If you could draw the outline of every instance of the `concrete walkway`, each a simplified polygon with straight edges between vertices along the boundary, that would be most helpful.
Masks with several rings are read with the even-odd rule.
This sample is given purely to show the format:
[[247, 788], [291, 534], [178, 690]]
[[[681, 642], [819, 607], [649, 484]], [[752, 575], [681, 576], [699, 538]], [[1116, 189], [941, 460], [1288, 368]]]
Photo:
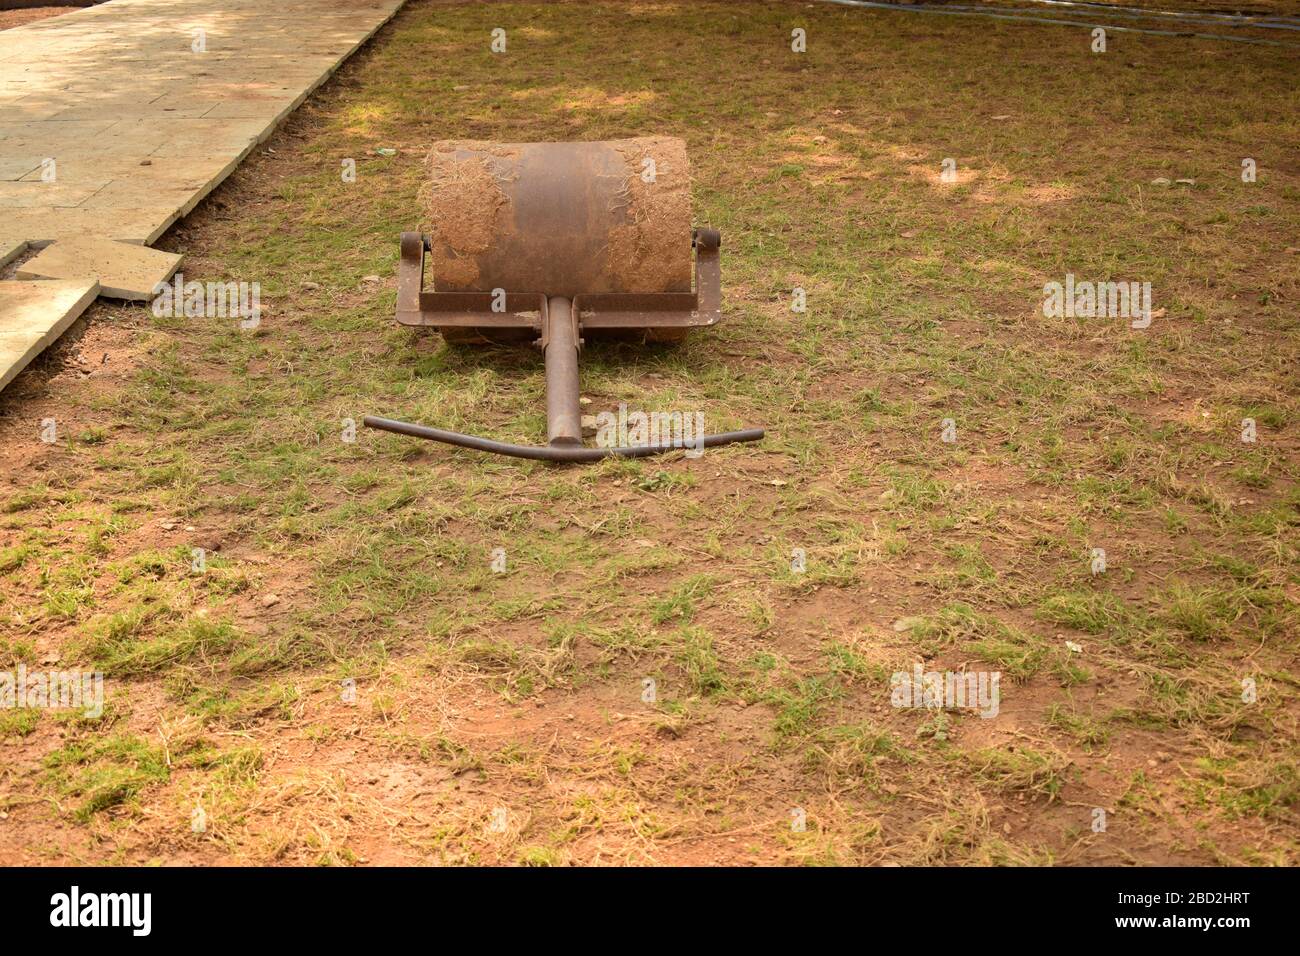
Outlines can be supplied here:
[[[95, 237], [148, 245], [193, 208], [293, 109], [398, 10], [405, 0], [116, 0], [0, 33], [0, 259], [12, 248]], [[42, 311], [26, 287], [21, 322], [0, 288], [0, 389], [34, 356], [31, 345], [70, 320], [64, 307], [69, 298], [51, 286], [48, 329], [31, 319]]]

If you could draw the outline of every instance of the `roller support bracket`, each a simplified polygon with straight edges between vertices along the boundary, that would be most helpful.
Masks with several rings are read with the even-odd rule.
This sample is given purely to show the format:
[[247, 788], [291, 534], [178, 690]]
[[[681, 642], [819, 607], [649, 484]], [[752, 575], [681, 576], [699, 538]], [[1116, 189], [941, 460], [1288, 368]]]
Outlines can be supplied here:
[[[397, 321], [408, 326], [456, 329], [531, 329], [544, 339], [546, 332], [545, 293], [499, 290], [472, 292], [446, 292], [424, 290], [425, 257], [431, 246], [430, 236], [405, 231], [401, 236], [398, 282]], [[688, 293], [599, 293], [574, 296], [573, 309], [578, 331], [621, 329], [689, 329], [713, 326], [721, 320], [720, 233], [712, 228], [697, 228], [691, 237], [695, 255], [695, 291]]]

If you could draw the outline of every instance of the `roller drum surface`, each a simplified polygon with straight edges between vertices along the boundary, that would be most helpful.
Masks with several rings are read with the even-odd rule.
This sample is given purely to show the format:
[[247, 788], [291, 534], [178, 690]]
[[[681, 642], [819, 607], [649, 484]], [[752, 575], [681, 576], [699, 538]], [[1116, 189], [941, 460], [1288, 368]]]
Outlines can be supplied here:
[[431, 246], [431, 264], [437, 292], [489, 291], [497, 288], [569, 298], [583, 294], [689, 292], [691, 288], [691, 232], [689, 171], [684, 142], [671, 137], [650, 137], [630, 140], [569, 143], [500, 144], [450, 141], [434, 144], [427, 161], [428, 180], [420, 195]]

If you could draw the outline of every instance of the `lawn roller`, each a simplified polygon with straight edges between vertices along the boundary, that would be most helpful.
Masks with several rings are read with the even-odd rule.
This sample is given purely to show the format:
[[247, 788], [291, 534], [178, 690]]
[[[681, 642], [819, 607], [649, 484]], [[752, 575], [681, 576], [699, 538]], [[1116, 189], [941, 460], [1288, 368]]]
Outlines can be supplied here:
[[[587, 337], [630, 338], [644, 342], [681, 343], [692, 328], [712, 326], [720, 320], [720, 234], [711, 228], [690, 229], [689, 175], [684, 142], [676, 138], [648, 137], [618, 141], [514, 144], [450, 141], [434, 144], [427, 161], [428, 177], [420, 193], [427, 231], [401, 234], [396, 319], [403, 325], [437, 329], [449, 343], [532, 342], [544, 352], [548, 445], [519, 445], [373, 416], [363, 418], [369, 427], [509, 456], [550, 461], [589, 461], [611, 456], [640, 457], [683, 448], [681, 441], [605, 448], [582, 445], [578, 356]], [[753, 429], [703, 436], [702, 447], [760, 440], [764, 430]], [[426, 260], [430, 259], [434, 291], [424, 289]]]

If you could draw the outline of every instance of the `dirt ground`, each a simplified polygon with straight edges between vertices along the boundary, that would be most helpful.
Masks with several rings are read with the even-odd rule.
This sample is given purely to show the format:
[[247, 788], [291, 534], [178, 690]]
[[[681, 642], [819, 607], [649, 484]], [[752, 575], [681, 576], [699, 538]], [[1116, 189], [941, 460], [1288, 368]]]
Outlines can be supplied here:
[[[331, 864], [1297, 864], [1300, 473], [1298, 50], [1186, 38], [1116, 35], [1095, 55], [1086, 29], [793, 4], [644, 2], [610, 5], [413, 2], [160, 245], [186, 254], [186, 280], [259, 283], [265, 313], [252, 331], [228, 317], [172, 317], [103, 301], [0, 396], [0, 668], [102, 670], [105, 714], [30, 708], [0, 709], [0, 863]], [[531, 348], [455, 348], [394, 324], [397, 233], [418, 223], [423, 160], [434, 141], [605, 139], [680, 135], [690, 149], [696, 222], [722, 230], [724, 322], [676, 349], [590, 343], [582, 355], [584, 410], [702, 410], [710, 432], [764, 425], [765, 441], [704, 454], [566, 468], [494, 458], [359, 428], [370, 413], [534, 444], [545, 437], [543, 367]], [[1153, 321], [1044, 315], [1045, 285], [1066, 280], [1151, 282]], [[1000, 676], [999, 708], [895, 706], [896, 678], [922, 671]], [[505, 54], [488, 49], [495, 28], [509, 36]]]
[[35, 7], [26, 9], [0, 10], [0, 30], [12, 28], [74, 11], [80, 8], [70, 7]]

